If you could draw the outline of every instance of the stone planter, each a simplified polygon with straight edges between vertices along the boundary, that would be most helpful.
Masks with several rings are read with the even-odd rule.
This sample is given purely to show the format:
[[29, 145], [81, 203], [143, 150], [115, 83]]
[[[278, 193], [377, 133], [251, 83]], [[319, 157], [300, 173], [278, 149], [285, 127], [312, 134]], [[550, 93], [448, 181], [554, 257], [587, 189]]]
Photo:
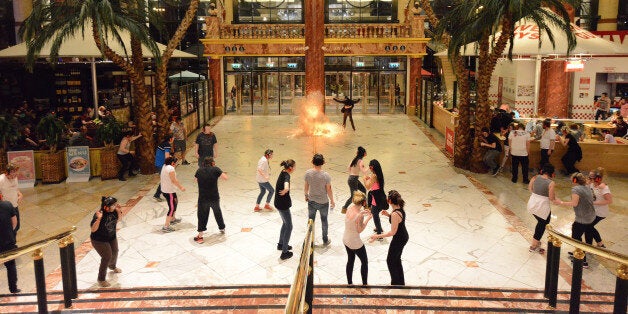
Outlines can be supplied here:
[[117, 153], [117, 148], [103, 148], [100, 153], [101, 173], [101, 180], [113, 179], [117, 178], [118, 172], [121, 166], [119, 161], [116, 155]]
[[64, 155], [64, 151], [58, 151], [54, 153], [46, 153], [41, 155], [41, 160], [40, 160], [42, 176], [42, 183], [59, 183], [65, 180], [66, 176]]

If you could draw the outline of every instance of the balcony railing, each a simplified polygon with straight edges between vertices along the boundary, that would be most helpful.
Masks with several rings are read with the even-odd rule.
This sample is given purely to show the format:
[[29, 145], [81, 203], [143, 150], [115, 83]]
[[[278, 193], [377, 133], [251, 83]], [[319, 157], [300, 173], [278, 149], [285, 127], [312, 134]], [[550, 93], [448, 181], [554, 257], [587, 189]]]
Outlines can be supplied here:
[[[217, 16], [208, 16], [204, 18], [206, 22], [206, 38], [235, 39], [305, 39], [305, 24], [222, 24]], [[423, 22], [424, 18], [417, 18], [413, 23], [401, 24], [331, 24], [325, 24], [325, 38], [366, 38], [370, 39], [377, 38], [420, 38], [424, 37]]]

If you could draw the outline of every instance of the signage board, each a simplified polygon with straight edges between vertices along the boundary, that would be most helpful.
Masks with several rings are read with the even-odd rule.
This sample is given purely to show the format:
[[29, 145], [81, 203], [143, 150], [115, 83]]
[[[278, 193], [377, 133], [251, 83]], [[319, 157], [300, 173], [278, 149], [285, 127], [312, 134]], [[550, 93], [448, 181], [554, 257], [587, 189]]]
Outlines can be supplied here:
[[11, 151], [7, 152], [7, 159], [9, 163], [13, 163], [19, 167], [18, 174], [18, 188], [30, 188], [34, 187], [36, 180], [36, 175], [34, 155], [34, 150], [29, 150], [27, 151]]
[[90, 168], [89, 146], [70, 146], [66, 148], [66, 160], [68, 172], [68, 177], [66, 182], [85, 182], [89, 181], [91, 175]]

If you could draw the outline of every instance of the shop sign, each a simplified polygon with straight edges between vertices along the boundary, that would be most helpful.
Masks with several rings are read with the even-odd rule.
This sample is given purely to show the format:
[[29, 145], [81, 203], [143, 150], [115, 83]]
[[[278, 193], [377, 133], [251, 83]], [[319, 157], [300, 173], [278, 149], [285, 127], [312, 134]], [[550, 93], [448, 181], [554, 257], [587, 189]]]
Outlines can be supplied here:
[[243, 64], [237, 63], [232, 63], [231, 66], [232, 69], [240, 69], [242, 65]]
[[36, 181], [36, 177], [34, 155], [34, 150], [29, 150], [27, 151], [11, 151], [7, 152], [7, 158], [9, 163], [13, 163], [19, 167], [18, 174], [18, 188], [30, 188], [34, 187]]
[[296, 69], [298, 67], [297, 63], [287, 63], [287, 68], [292, 69]]
[[365, 63], [364, 62], [356, 61], [355, 64], [356, 67], [364, 67]]
[[452, 155], [453, 157], [454, 153], [454, 149], [455, 135], [454, 130], [453, 130], [448, 127], [446, 127], [446, 151]]
[[85, 182], [89, 181], [91, 173], [90, 170], [90, 165], [89, 146], [71, 146], [66, 148], [66, 159], [68, 174], [67, 182]]
[[580, 77], [579, 84], [579, 90], [588, 90], [590, 89], [591, 79], [590, 77]]
[[580, 72], [584, 70], [584, 61], [580, 60], [569, 60], [565, 61], [565, 68], [564, 72]]
[[399, 69], [400, 65], [400, 63], [398, 62], [389, 62], [388, 66], [390, 70], [391, 69]]

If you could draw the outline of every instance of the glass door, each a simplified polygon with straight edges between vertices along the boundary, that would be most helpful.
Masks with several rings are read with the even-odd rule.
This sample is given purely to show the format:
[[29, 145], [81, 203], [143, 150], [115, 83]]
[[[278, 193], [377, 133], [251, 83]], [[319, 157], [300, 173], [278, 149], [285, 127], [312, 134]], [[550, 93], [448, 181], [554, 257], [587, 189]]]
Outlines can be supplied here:
[[405, 73], [389, 72], [380, 72], [379, 78], [379, 113], [405, 113]]
[[351, 97], [351, 72], [329, 72], [325, 74], [325, 84], [326, 88], [325, 101], [325, 113], [328, 114], [339, 113], [342, 106], [341, 104], [333, 100], [335, 98], [339, 99], [343, 99], [344, 96]]
[[252, 113], [251, 96], [252, 98], [252, 85], [250, 73], [239, 73], [235, 74], [230, 74], [226, 76], [224, 98], [225, 96], [225, 112], [228, 114], [243, 114], [247, 115]]
[[258, 115], [279, 114], [279, 75], [275, 72], [266, 72], [264, 73], [253, 73], [253, 114]]
[[304, 96], [305, 92], [305, 73], [281, 73], [280, 78], [280, 83], [281, 81], [279, 92], [281, 96], [279, 104], [279, 114], [290, 114], [294, 113], [297, 108], [295, 106], [299, 105], [299, 100]]

